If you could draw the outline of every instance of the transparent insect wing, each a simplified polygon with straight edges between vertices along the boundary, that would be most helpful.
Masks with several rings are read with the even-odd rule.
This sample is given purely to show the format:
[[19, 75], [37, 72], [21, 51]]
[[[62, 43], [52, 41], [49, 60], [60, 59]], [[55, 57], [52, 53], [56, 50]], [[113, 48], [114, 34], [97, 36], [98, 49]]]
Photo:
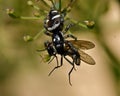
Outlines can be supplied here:
[[69, 40], [75, 47], [79, 49], [79, 48], [85, 50], [91, 49], [95, 47], [95, 44], [89, 41], [81, 40]]
[[80, 50], [78, 50], [80, 55], [80, 59], [84, 62], [91, 65], [95, 65], [95, 62], [93, 58], [86, 53]]

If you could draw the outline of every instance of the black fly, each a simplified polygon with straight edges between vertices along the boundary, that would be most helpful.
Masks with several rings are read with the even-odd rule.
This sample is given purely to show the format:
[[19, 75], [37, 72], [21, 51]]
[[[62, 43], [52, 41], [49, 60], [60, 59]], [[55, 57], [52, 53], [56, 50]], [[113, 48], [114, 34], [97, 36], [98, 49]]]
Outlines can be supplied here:
[[[53, 57], [49, 62], [49, 63], [55, 58], [56, 58], [57, 64], [57, 66], [53, 68], [53, 70], [49, 73], [49, 77], [53, 71], [58, 68], [62, 66], [63, 64], [63, 58], [65, 58], [65, 60], [66, 60], [73, 66], [69, 73], [68, 72], [69, 80], [69, 84], [72, 85], [71, 82], [70, 77], [71, 73], [73, 70], [74, 68], [75, 70], [75, 64], [78, 65], [80, 65], [81, 61], [81, 60], [86, 63], [90, 65], [94, 65], [95, 63], [94, 59], [90, 56], [81, 50], [88, 50], [94, 48], [95, 46], [92, 42], [84, 40], [65, 40], [63, 48], [64, 49], [60, 52], [62, 53], [58, 53], [55, 47], [54, 48], [53, 42], [50, 42], [48, 41], [44, 43], [45, 45], [45, 50], [47, 50], [48, 54], [52, 57]], [[58, 54], [61, 55], [61, 59], [60, 66], [58, 63], [58, 59], [56, 55]], [[66, 57], [68, 56], [72, 58], [72, 61], [71, 61]], [[37, 50], [40, 51], [42, 50]]]

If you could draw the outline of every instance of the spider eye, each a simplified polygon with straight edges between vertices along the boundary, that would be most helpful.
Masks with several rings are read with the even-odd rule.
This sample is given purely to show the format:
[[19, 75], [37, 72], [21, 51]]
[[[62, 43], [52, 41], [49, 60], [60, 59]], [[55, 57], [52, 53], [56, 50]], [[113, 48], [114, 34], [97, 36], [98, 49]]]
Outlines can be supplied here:
[[55, 24], [58, 24], [59, 23], [58, 19], [56, 22], [55, 20]]

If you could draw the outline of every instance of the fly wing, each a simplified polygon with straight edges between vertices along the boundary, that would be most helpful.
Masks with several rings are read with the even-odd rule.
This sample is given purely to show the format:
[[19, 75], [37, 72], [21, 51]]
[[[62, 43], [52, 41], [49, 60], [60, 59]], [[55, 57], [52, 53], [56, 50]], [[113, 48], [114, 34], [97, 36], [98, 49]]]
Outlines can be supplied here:
[[71, 42], [75, 47], [79, 49], [79, 48], [85, 50], [91, 49], [95, 47], [95, 44], [89, 41], [83, 40], [69, 40], [69, 42]]
[[78, 50], [80, 54], [80, 59], [84, 62], [91, 65], [95, 65], [95, 62], [93, 58], [84, 52], [80, 50]]

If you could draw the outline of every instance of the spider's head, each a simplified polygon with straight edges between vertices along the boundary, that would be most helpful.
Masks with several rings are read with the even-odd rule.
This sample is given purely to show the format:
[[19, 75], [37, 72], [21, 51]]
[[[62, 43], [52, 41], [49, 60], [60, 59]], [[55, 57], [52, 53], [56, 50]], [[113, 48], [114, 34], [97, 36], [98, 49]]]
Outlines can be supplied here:
[[49, 13], [45, 19], [44, 24], [45, 29], [49, 31], [49, 32], [53, 32], [57, 30], [57, 31], [61, 31], [63, 28], [64, 19], [62, 15], [56, 10], [51, 9]]

